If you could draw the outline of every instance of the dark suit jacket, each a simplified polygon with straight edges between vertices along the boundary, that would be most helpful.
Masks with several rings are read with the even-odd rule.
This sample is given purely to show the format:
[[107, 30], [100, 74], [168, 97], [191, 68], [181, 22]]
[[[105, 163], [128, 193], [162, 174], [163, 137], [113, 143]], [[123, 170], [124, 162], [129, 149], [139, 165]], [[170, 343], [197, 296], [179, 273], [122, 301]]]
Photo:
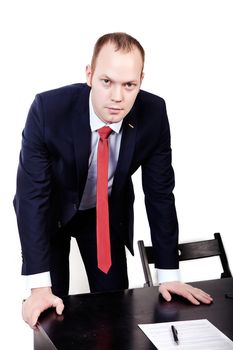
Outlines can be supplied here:
[[[17, 190], [14, 200], [22, 248], [23, 264], [22, 273], [27, 275], [42, 272], [49, 270], [49, 261], [50, 237], [58, 235], [60, 228], [65, 226], [78, 210], [87, 177], [91, 134], [89, 119], [89, 98], [90, 88], [85, 84], [76, 84], [38, 94], [31, 106], [23, 133], [22, 144], [17, 179]], [[164, 99], [144, 91], [140, 91], [130, 112], [123, 120], [123, 131], [119, 157], [114, 179], [109, 205], [111, 232], [116, 239], [121, 239], [133, 254], [133, 210], [134, 194], [131, 176], [141, 165], [142, 173], [142, 183], [145, 196], [145, 201], [151, 232], [152, 241], [157, 259], [156, 267], [169, 269], [178, 267], [177, 243], [178, 237], [178, 229], [174, 198], [172, 193], [174, 186], [174, 176], [171, 163], [170, 134]]]

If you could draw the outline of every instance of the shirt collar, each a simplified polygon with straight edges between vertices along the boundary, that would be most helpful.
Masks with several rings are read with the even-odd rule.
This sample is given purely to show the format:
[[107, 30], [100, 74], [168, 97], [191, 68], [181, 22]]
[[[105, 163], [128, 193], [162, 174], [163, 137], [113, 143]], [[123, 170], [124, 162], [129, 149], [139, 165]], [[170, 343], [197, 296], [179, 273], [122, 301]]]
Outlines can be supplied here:
[[120, 121], [120, 122], [108, 124], [104, 123], [96, 114], [94, 111], [91, 99], [91, 93], [90, 91], [89, 101], [89, 105], [90, 123], [90, 127], [92, 132], [95, 131], [104, 126], [109, 126], [114, 132], [119, 133], [120, 131], [123, 120]]

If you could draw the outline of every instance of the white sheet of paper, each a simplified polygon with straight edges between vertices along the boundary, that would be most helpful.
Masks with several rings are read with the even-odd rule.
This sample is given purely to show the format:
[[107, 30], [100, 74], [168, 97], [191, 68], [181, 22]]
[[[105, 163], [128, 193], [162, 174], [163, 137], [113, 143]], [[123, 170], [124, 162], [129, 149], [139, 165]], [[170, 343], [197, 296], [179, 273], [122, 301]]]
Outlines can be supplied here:
[[[233, 342], [211, 323], [206, 319], [201, 319], [199, 320], [182, 321], [148, 324], [140, 324], [138, 325], [145, 334], [156, 347], [160, 350], [174, 350], [172, 349], [181, 350], [199, 350], [203, 349], [208, 350], [228, 350], [233, 349]], [[178, 332], [179, 344], [176, 344], [174, 340], [171, 328], [171, 324], [175, 326]]]

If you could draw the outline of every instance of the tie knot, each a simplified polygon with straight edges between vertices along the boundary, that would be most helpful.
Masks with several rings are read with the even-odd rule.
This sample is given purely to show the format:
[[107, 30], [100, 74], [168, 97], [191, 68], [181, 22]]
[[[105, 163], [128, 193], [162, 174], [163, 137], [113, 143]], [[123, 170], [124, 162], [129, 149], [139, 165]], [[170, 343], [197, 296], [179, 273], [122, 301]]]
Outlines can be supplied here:
[[108, 138], [112, 131], [112, 129], [110, 127], [106, 126], [103, 127], [99, 129], [98, 128], [98, 132], [99, 134], [101, 139], [104, 140]]

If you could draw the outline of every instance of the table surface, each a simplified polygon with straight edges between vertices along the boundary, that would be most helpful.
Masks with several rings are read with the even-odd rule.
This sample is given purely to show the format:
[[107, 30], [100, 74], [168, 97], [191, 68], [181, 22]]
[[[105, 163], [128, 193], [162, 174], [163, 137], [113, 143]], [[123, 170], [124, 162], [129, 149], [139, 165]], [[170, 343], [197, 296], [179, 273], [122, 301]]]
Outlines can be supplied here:
[[233, 299], [229, 299], [225, 297], [225, 293], [233, 293], [233, 278], [222, 279], [190, 283], [194, 286], [204, 290], [213, 296], [214, 302], [210, 305], [206, 305], [194, 306], [182, 298], [175, 296], [171, 302], [165, 302], [159, 294], [157, 287], [131, 289], [122, 291], [110, 292], [111, 293], [82, 294], [65, 297], [64, 299], [65, 308], [62, 316], [58, 316], [53, 309], [47, 311], [42, 314], [39, 320], [38, 331], [34, 331], [34, 350], [48, 350], [52, 349], [63, 350], [85, 349], [106, 350], [122, 349], [132, 350], [146, 350], [155, 349], [154, 346], [144, 334], [138, 326], [138, 324], [145, 323], [154, 323], [159, 322], [188, 320], [206, 318], [217, 327], [231, 339], [233, 340]]

